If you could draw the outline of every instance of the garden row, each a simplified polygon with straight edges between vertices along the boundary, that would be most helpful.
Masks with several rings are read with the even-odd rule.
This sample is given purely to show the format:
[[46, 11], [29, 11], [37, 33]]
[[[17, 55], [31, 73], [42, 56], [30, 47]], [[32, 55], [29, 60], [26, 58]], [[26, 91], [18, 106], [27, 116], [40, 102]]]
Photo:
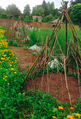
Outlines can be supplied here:
[[56, 99], [57, 98], [53, 98], [50, 94], [44, 93], [40, 91], [38, 92], [34, 92], [36, 91], [31, 90], [26, 93], [23, 92], [21, 85], [23, 81], [22, 76], [23, 78], [23, 74], [20, 71], [19, 73], [17, 61], [16, 52], [15, 52], [8, 48], [8, 43], [4, 35], [5, 31], [0, 25], [0, 119], [26, 119], [24, 118], [31, 119], [67, 119], [80, 119], [81, 117], [80, 110], [81, 112], [81, 99], [78, 99], [77, 103], [76, 101], [76, 106], [71, 106], [67, 103], [63, 104], [63, 105], [59, 103]]

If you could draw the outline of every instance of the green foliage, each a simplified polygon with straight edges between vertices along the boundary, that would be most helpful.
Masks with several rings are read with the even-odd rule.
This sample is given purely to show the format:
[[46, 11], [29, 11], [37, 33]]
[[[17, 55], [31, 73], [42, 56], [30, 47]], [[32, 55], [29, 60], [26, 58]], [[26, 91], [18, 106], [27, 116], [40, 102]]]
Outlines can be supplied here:
[[26, 49], [29, 47], [27, 45], [23, 45], [23, 48]]
[[81, 23], [81, 3], [79, 3], [75, 5], [71, 8], [71, 12], [72, 20], [77, 24]]
[[53, 18], [52, 14], [47, 15], [45, 18], [47, 23], [48, 22], [53, 20]]
[[1, 18], [6, 19], [8, 18], [7, 14], [3, 13], [2, 12]]
[[8, 45], [11, 46], [17, 46], [18, 48], [19, 44], [18, 43], [12, 40], [9, 40]]
[[[4, 10], [1, 6], [0, 8], [0, 18], [7, 18], [7, 16], [5, 12], [5, 8]], [[5, 17], [5, 15], [6, 15], [6, 16]]]
[[[68, 114], [71, 115], [75, 116], [75, 117], [73, 118], [77, 119], [79, 117], [76, 117], [75, 114], [76, 113], [81, 113], [81, 101], [80, 97], [76, 102], [76, 105], [69, 105], [68, 103], [62, 104], [58, 102], [54, 96], [54, 98], [49, 94], [41, 91], [41, 90], [37, 92], [38, 91], [30, 90], [24, 94], [24, 91], [22, 87], [23, 79], [23, 77], [26, 75], [19, 72], [18, 67], [16, 53], [13, 51], [7, 48], [7, 46], [5, 46], [6, 49], [1, 49], [5, 43], [7, 45], [7, 41], [5, 41], [5, 38], [3, 34], [4, 30], [0, 30], [3, 33], [0, 33], [0, 43], [2, 44], [0, 47], [0, 119], [18, 119], [20, 115], [20, 118], [22, 119], [26, 119], [24, 118], [31, 119], [52, 119], [52, 116], [54, 116], [58, 119], [66, 119], [66, 117]], [[74, 109], [72, 110], [71, 111], [70, 106], [73, 106]], [[59, 109], [59, 106], [61, 106], [61, 109]], [[14, 41], [11, 41], [11, 45], [13, 42]], [[41, 73], [43, 70], [44, 69], [41, 69]], [[3, 45], [2, 43], [1, 41], [3, 41]], [[28, 115], [25, 115], [26, 114]], [[81, 116], [80, 117], [81, 119]]]
[[17, 8], [15, 4], [11, 4], [13, 5], [8, 5], [7, 9], [6, 7], [6, 12], [8, 15], [12, 15], [16, 18], [18, 18], [19, 17], [21, 13], [19, 9]]
[[48, 13], [53, 15], [54, 13], [55, 8], [54, 3], [55, 2], [50, 3], [50, 2], [47, 3]]
[[29, 44], [31, 46], [37, 43], [37, 33], [34, 29], [31, 31], [30, 37], [31, 41], [30, 39]]
[[30, 7], [28, 3], [24, 8], [24, 10], [23, 15], [26, 16], [30, 17], [30, 10], [31, 12]]
[[30, 21], [29, 15], [28, 17], [27, 14], [24, 18], [24, 21]]
[[33, 17], [35, 15], [40, 16], [44, 16], [45, 14], [44, 15], [45, 10], [41, 7], [38, 8], [37, 6], [35, 7], [33, 7], [32, 14]]
[[37, 55], [37, 53], [35, 52], [33, 52], [32, 55]]
[[43, 0], [42, 7], [45, 11], [45, 16], [49, 15], [48, 14], [48, 10], [47, 5], [45, 0]]
[[71, 0], [70, 3], [70, 7], [72, 7], [78, 3], [81, 3], [81, 0]]

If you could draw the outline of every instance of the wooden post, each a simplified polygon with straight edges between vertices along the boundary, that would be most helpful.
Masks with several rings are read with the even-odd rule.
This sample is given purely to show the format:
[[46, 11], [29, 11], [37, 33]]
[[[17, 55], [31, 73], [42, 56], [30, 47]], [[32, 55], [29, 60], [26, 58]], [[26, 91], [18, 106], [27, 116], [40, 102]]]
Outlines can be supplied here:
[[[65, 54], [67, 58], [67, 17], [66, 19], [66, 53]], [[68, 1], [64, 1], [65, 5], [66, 10], [67, 8]], [[67, 72], [68, 70], [68, 66], [66, 66]]]

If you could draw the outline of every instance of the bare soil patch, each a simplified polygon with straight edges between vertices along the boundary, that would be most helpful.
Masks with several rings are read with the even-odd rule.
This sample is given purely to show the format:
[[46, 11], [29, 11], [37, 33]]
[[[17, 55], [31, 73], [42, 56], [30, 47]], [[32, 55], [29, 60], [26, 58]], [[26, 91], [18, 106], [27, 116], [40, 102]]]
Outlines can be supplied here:
[[[61, 73], [49, 73], [48, 78], [48, 82], [47, 80], [47, 76], [45, 73], [43, 77], [37, 77], [37, 78], [32, 80], [28, 80], [26, 86], [26, 91], [30, 90], [28, 89], [33, 89], [39, 91], [39, 89], [41, 89], [48, 93], [48, 92], [54, 97], [58, 97], [56, 98], [60, 101], [59, 102], [63, 103], [65, 102], [69, 102], [68, 94], [67, 91], [65, 81], [65, 74]], [[37, 52], [29, 49], [26, 49], [26, 50], [22, 47], [20, 47], [10, 46], [10, 48], [15, 51], [16, 51], [18, 59], [18, 63], [19, 67], [20, 70], [24, 69], [27, 70], [27, 66], [29, 66], [29, 68], [31, 67], [37, 57], [36, 55], [32, 55], [33, 52]], [[80, 97], [79, 94], [80, 96], [79, 91], [79, 87], [77, 79], [72, 76], [67, 76], [67, 80], [70, 94], [71, 96], [71, 101], [73, 105], [76, 99]], [[69, 70], [70, 70], [74, 72], [76, 72], [76, 70], [75, 70], [70, 67]]]

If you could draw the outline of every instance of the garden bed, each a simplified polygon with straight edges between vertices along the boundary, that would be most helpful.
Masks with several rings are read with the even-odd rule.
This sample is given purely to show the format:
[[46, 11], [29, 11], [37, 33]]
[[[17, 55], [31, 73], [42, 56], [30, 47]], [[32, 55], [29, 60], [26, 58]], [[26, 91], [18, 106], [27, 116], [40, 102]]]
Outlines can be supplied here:
[[[60, 101], [59, 102], [63, 103], [65, 102], [69, 102], [69, 100], [66, 88], [65, 81], [65, 75], [62, 73], [52, 73], [50, 74], [49, 72], [49, 93], [54, 97], [58, 97], [56, 98]], [[16, 51], [18, 57], [18, 61], [19, 69], [22, 70], [22, 69], [25, 70], [29, 70], [26, 68], [30, 68], [37, 57], [37, 55], [33, 55], [33, 51], [34, 52], [38, 53], [34, 50], [26, 49], [26, 50], [22, 47], [20, 47], [10, 46], [11, 49]], [[72, 76], [68, 76], [67, 78], [68, 80], [68, 84], [71, 97], [71, 100], [73, 104], [74, 104], [74, 103], [79, 97], [79, 87], [77, 79]], [[33, 89], [39, 91], [37, 90], [41, 89], [41, 83], [42, 77], [37, 77], [36, 79], [32, 80], [28, 80], [27, 83], [26, 91], [30, 90], [28, 89]], [[47, 92], [48, 92], [47, 81], [47, 75], [45, 74], [43, 78], [42, 89], [43, 90]], [[74, 72], [72, 73], [76, 72], [76, 70], [71, 68], [70, 66], [69, 70], [72, 71]]]

